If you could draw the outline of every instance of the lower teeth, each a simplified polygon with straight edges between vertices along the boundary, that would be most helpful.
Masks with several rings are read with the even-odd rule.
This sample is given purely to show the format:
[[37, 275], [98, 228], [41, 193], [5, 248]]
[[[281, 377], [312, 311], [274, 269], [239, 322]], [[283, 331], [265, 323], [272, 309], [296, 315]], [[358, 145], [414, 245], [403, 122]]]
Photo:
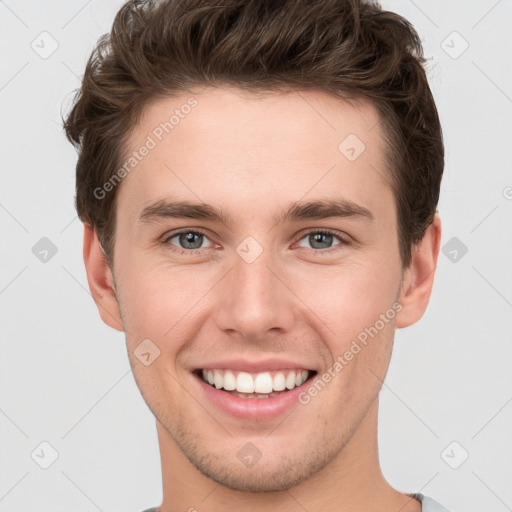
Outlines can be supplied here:
[[281, 394], [286, 392], [287, 391], [274, 392], [268, 393], [270, 394], [248, 393], [242, 393], [235, 391], [231, 391], [223, 390], [235, 396], [237, 396], [241, 398], [252, 399], [259, 399], [272, 397], [277, 396]]

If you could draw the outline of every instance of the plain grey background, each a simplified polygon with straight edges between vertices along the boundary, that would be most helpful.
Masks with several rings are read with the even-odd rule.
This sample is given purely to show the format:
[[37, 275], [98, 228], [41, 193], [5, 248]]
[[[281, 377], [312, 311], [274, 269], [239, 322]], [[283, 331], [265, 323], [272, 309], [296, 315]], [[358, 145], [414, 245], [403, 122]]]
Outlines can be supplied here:
[[[130, 370], [123, 334], [104, 326], [89, 293], [82, 258], [82, 226], [73, 207], [75, 152], [63, 135], [59, 114], [66, 111], [97, 37], [107, 31], [121, 2], [108, 0], [28, 1], [0, 0], [0, 121], [1, 159], [0, 220], [2, 230], [0, 288], [1, 313], [0, 402], [0, 512], [139, 511], [162, 501], [160, 463], [154, 419], [141, 397]], [[421, 322], [397, 333], [391, 365], [382, 391], [379, 438], [383, 473], [393, 486], [404, 492], [422, 492], [438, 500], [453, 512], [507, 511], [512, 509], [512, 393], [512, 168], [512, 0], [461, 1], [383, 0], [382, 5], [407, 17], [420, 33], [429, 62], [429, 77], [444, 129], [446, 160], [439, 210], [443, 223], [442, 248], [430, 305]], [[198, 512], [208, 511], [208, 501], [197, 501]]]

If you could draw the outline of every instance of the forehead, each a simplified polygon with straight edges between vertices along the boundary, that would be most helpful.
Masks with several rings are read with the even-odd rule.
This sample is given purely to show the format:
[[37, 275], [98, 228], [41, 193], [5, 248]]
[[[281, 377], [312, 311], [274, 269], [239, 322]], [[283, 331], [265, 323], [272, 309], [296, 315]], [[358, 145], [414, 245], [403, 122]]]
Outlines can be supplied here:
[[[362, 100], [348, 102], [318, 90], [254, 94], [234, 88], [207, 88], [156, 100], [146, 106], [140, 121], [129, 137], [124, 162], [137, 152], [140, 158], [122, 181], [124, 199], [134, 214], [156, 199], [170, 196], [230, 205], [249, 213], [254, 200], [288, 202], [320, 195], [345, 196], [348, 200], [363, 203], [370, 209], [388, 187], [385, 156], [378, 113], [372, 103]], [[142, 158], [139, 154], [144, 146], [150, 147]]]
[[[133, 146], [149, 133], [159, 142], [171, 142], [171, 132], [176, 138], [187, 129], [186, 137], [190, 137], [192, 131], [208, 139], [228, 145], [242, 145], [246, 148], [263, 141], [268, 149], [285, 152], [289, 149], [286, 142], [293, 142], [294, 153], [303, 158], [312, 149], [337, 149], [338, 144], [346, 135], [353, 134], [365, 142], [368, 149], [372, 150], [380, 135], [379, 117], [376, 108], [369, 100], [362, 99], [344, 100], [317, 89], [283, 92], [262, 91], [253, 93], [233, 87], [216, 88], [208, 87], [166, 98], [155, 99], [145, 106], [140, 123], [135, 127], [128, 143]], [[277, 132], [280, 137], [276, 140], [271, 137]], [[299, 141], [303, 144], [299, 147], [295, 145]]]

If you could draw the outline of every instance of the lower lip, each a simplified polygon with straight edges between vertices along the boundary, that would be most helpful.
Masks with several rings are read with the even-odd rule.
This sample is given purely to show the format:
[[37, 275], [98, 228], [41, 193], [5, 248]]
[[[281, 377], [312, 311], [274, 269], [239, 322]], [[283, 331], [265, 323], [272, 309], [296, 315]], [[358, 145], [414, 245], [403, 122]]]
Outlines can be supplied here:
[[200, 388], [209, 401], [226, 413], [238, 418], [254, 420], [262, 420], [275, 418], [283, 414], [295, 405], [299, 403], [298, 396], [309, 386], [311, 378], [310, 378], [300, 386], [274, 397], [264, 398], [242, 398], [216, 388], [207, 383], [199, 376], [193, 373], [195, 380], [199, 382]]

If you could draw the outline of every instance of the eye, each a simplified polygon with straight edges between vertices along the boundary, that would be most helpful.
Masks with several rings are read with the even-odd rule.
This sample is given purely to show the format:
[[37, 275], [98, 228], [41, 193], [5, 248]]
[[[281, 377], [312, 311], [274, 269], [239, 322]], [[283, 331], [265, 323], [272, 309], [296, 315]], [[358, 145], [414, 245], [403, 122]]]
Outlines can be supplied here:
[[[171, 250], [182, 254], [191, 255], [201, 252], [202, 249], [208, 248], [208, 245], [204, 243], [209, 239], [204, 232], [194, 229], [183, 229], [165, 235], [162, 243], [167, 246], [171, 246]], [[305, 247], [300, 243], [304, 240], [312, 246], [309, 249], [316, 253], [329, 253], [332, 251], [336, 251], [339, 246], [347, 246], [351, 243], [335, 232], [330, 230], [316, 230], [312, 230], [305, 234], [299, 241], [299, 247]], [[332, 244], [336, 238], [339, 243]], [[177, 241], [173, 242], [174, 238]]]
[[[163, 243], [174, 246], [172, 249], [182, 253], [193, 254], [197, 251], [206, 247], [202, 243], [208, 239], [204, 233], [200, 231], [188, 229], [183, 230], [172, 233], [164, 238]], [[171, 242], [173, 239], [177, 239], [177, 246]]]
[[[310, 230], [306, 235], [301, 238], [299, 242], [306, 239], [307, 243], [311, 244], [313, 250], [319, 252], [330, 252], [330, 250], [336, 250], [335, 248], [342, 245], [347, 245], [350, 243], [339, 235], [332, 231], [328, 230]], [[339, 243], [333, 245], [333, 240], [338, 238]]]

